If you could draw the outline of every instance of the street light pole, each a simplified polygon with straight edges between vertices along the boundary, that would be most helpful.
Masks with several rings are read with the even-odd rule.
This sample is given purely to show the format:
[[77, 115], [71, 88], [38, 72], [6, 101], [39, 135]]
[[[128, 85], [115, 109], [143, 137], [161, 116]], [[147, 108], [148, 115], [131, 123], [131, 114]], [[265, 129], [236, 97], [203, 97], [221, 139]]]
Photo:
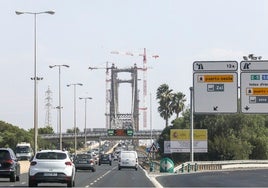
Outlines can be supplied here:
[[37, 69], [36, 52], [36, 16], [39, 14], [50, 14], [52, 15], [56, 12], [52, 11], [36, 12], [24, 12], [16, 11], [14, 12], [18, 15], [25, 14], [29, 14], [34, 15], [34, 79], [33, 77], [34, 83], [34, 149], [36, 154], [38, 146], [37, 140], [38, 134], [38, 109], [37, 92], [37, 82], [40, 78], [37, 77]]
[[86, 130], [87, 128], [86, 124], [87, 120], [86, 122], [87, 118], [86, 119], [87, 111], [87, 100], [89, 99], [93, 99], [90, 97], [79, 97], [79, 99], [84, 99], [85, 103], [85, 125], [84, 132], [85, 136], [84, 141], [84, 146], [86, 149], [87, 136], [87, 132]]
[[61, 101], [61, 67], [64, 67], [69, 68], [69, 65], [68, 65], [62, 64], [64, 65], [50, 65], [49, 68], [51, 68], [58, 67], [59, 73], [59, 97], [58, 95], [59, 99], [58, 98], [59, 102], [59, 107], [58, 105], [59, 112], [58, 116], [59, 120], [58, 118], [59, 128], [59, 149], [62, 150], [62, 132], [61, 117], [61, 108], [62, 110]]
[[76, 128], [77, 130], [76, 123], [76, 87], [77, 85], [82, 86], [84, 85], [81, 83], [75, 83], [73, 84], [68, 84], [67, 87], [74, 86], [74, 132], [75, 142], [74, 146], [75, 154], [77, 153], [77, 132]]

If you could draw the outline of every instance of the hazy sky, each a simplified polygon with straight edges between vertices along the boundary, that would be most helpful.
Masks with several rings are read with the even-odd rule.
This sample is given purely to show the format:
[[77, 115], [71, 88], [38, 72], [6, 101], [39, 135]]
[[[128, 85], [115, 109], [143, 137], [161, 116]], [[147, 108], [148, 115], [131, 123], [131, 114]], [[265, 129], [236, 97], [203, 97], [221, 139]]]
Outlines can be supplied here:
[[[261, 55], [264, 59], [268, 57], [266, 44], [268, 44], [268, 1], [262, 0], [184, 0], [66, 0], [62, 1], [34, 0], [0, 0], [1, 9], [0, 62], [1, 66], [0, 73], [1, 82], [0, 105], [0, 120], [7, 122], [25, 129], [33, 128], [33, 110], [34, 82], [30, 79], [34, 74], [34, 15], [16, 15], [14, 11], [40, 12], [50, 10], [56, 11], [54, 15], [44, 14], [37, 16], [37, 75], [44, 78], [38, 83], [39, 127], [45, 126], [46, 110], [45, 106], [46, 90], [50, 87], [53, 99], [52, 104], [55, 108], [58, 104], [58, 68], [50, 69], [48, 65], [67, 64], [70, 68], [62, 68], [61, 81], [62, 107], [62, 125], [63, 131], [73, 127], [74, 93], [73, 88], [66, 87], [67, 84], [81, 82], [83, 86], [77, 86], [77, 124], [81, 131], [84, 127], [84, 102], [78, 98], [89, 96], [94, 99], [87, 102], [87, 127], [105, 128], [105, 70], [101, 69], [90, 71], [89, 66], [105, 67], [106, 62], [114, 62], [118, 68], [132, 67], [135, 63], [142, 68], [142, 57], [138, 56], [146, 47], [148, 59], [147, 63], [149, 68], [147, 72], [148, 92], [147, 105], [150, 109], [150, 92], [152, 101], [152, 126], [156, 129], [163, 129], [166, 121], [159, 117], [157, 110], [158, 105], [155, 99], [156, 90], [161, 84], [165, 83], [176, 92], [183, 92], [187, 98], [187, 107], [190, 102], [189, 98], [190, 94], [189, 89], [193, 84], [193, 62], [200, 60], [234, 60], [240, 62], [243, 56], [251, 53]], [[119, 95], [122, 102], [118, 103], [123, 112], [130, 97], [130, 85], [121, 85]], [[52, 126], [57, 132], [57, 109], [50, 109]], [[117, 55], [109, 53], [116, 50], [123, 52], [134, 52], [136, 56]], [[150, 126], [150, 116], [148, 112], [147, 130]], [[151, 58], [155, 54], [159, 55], [158, 59]], [[138, 78], [142, 78], [143, 74], [140, 70]], [[142, 100], [141, 91], [139, 99]], [[140, 124], [142, 129], [142, 120]]]

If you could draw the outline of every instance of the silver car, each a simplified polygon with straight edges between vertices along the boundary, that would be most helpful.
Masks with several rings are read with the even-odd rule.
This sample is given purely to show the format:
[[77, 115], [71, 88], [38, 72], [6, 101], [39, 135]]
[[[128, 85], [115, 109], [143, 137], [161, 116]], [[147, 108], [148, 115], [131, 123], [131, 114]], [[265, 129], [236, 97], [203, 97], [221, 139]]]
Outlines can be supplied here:
[[71, 160], [68, 152], [67, 151], [55, 150], [43, 150], [38, 152], [37, 152], [34, 157], [31, 161], [29, 171], [29, 178], [28, 183], [29, 187], [35, 187], [40, 183], [66, 183], [68, 187], [72, 187], [75, 186], [75, 166]]

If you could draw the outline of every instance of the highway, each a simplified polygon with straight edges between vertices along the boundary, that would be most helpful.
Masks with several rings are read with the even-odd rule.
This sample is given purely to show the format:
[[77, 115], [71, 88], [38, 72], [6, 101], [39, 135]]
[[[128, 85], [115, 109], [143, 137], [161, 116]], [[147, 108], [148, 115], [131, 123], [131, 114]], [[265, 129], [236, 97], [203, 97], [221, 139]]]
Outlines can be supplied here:
[[[117, 167], [117, 161], [114, 161], [112, 166], [105, 164], [96, 167], [96, 172], [93, 172], [85, 170], [76, 172], [75, 187], [160, 187], [158, 188], [165, 187], [267, 187], [268, 183], [268, 169], [254, 169], [232, 170], [223, 170], [203, 172], [185, 173], [172, 174], [166, 173], [147, 173], [141, 168], [136, 171], [132, 169], [123, 169], [119, 171]], [[23, 173], [19, 182], [9, 182], [10, 179], [0, 178], [0, 187], [28, 187], [28, 180], [27, 173]], [[66, 184], [39, 184], [39, 187], [66, 187]]]
[[[100, 166], [96, 166], [96, 172], [93, 172], [86, 170], [77, 171], [75, 179], [75, 187], [155, 187], [153, 183], [149, 179], [142, 168], [139, 168], [137, 171], [133, 169], [123, 169], [119, 171], [117, 167], [117, 160], [112, 165], [104, 164]], [[28, 180], [27, 173], [22, 174], [19, 182], [9, 182], [9, 179], [7, 178], [0, 179], [0, 187], [28, 187]], [[37, 186], [42, 187], [66, 187], [66, 184], [46, 183], [42, 183]]]

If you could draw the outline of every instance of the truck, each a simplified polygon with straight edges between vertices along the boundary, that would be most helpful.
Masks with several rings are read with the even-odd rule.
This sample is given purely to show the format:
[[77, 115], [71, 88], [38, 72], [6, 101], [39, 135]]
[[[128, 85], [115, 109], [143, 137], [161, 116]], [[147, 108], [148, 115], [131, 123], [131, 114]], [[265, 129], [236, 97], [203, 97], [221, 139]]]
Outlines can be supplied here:
[[18, 143], [16, 146], [15, 151], [16, 156], [18, 160], [31, 160], [31, 159], [33, 156], [33, 150], [30, 144], [31, 143], [24, 142], [20, 142], [22, 143]]

